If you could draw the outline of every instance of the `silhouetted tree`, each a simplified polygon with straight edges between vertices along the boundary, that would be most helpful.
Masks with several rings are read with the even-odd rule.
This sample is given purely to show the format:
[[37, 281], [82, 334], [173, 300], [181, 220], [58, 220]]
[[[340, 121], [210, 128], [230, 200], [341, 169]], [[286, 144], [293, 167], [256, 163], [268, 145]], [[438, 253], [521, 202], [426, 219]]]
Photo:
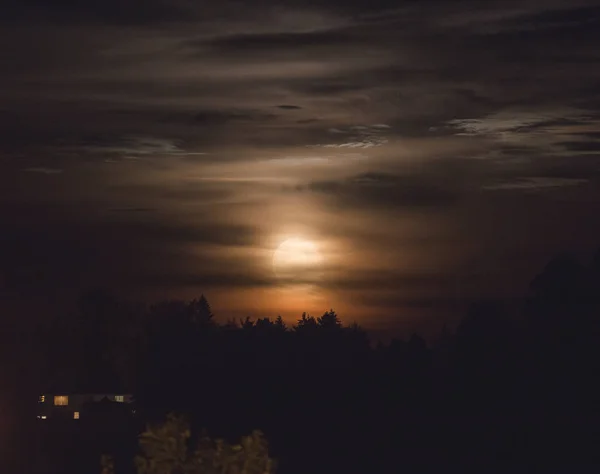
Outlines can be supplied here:
[[282, 315], [278, 315], [274, 323], [274, 324], [276, 328], [277, 329], [281, 331], [286, 331], [287, 329], [287, 327], [281, 316]]
[[319, 327], [328, 330], [339, 330], [342, 328], [342, 324], [339, 318], [333, 309], [331, 309], [324, 313], [321, 317], [317, 318], [317, 323]]
[[274, 328], [274, 323], [270, 320], [271, 319], [267, 317], [265, 318], [258, 318], [255, 324], [255, 328], [260, 332], [268, 334], [268, 333], [272, 332]]
[[223, 329], [228, 330], [235, 330], [240, 328], [239, 324], [238, 323], [235, 319], [231, 318], [232, 319], [228, 319], [223, 326]]
[[210, 306], [205, 296], [202, 294], [200, 298], [196, 300], [193, 300], [189, 303], [188, 308], [190, 321], [195, 325], [199, 327], [213, 327], [215, 324], [213, 319], [214, 317]]
[[245, 320], [240, 320], [240, 328], [243, 330], [249, 331], [254, 329], [255, 325], [254, 321], [253, 321], [248, 317], [247, 316]]
[[298, 332], [314, 331], [318, 326], [317, 320], [313, 317], [307, 314], [308, 313], [303, 313], [301, 317], [297, 322], [297, 324], [294, 328], [295, 331]]

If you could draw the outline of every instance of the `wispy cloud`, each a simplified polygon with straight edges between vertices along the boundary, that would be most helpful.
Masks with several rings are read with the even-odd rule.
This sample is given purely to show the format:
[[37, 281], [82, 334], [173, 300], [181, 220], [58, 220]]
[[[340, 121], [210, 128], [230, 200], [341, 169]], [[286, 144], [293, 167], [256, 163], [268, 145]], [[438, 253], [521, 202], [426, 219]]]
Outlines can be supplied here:
[[91, 159], [99, 159], [105, 163], [113, 164], [125, 161], [134, 162], [159, 157], [176, 157], [199, 156], [207, 154], [203, 152], [186, 150], [181, 144], [181, 140], [177, 140], [148, 136], [127, 136], [121, 137], [110, 136], [89, 138], [84, 136], [76, 140], [62, 140], [57, 143], [48, 146], [47, 150], [56, 155], [67, 157], [74, 157], [78, 158], [84, 156]]
[[477, 137], [485, 137], [497, 139], [503, 141], [521, 141], [537, 136], [553, 137], [557, 135], [568, 135], [580, 131], [582, 127], [591, 126], [595, 128], [600, 125], [597, 119], [587, 111], [571, 109], [560, 109], [546, 112], [505, 110], [478, 118], [458, 119], [449, 120], [446, 124], [449, 128], [454, 129], [457, 135]]
[[104, 143], [101, 142], [97, 143], [84, 144], [81, 148], [92, 153], [101, 153], [115, 155], [127, 156], [137, 158], [144, 156], [159, 155], [181, 156], [194, 155], [202, 155], [205, 153], [199, 152], [190, 152], [183, 149], [172, 140], [162, 138], [148, 137], [126, 137], [112, 141], [108, 140]]
[[54, 175], [63, 173], [62, 169], [55, 168], [37, 167], [33, 167], [31, 168], [27, 168], [22, 170], [22, 171], [32, 173], [44, 174], [49, 175]]
[[300, 166], [323, 165], [354, 162], [369, 158], [365, 154], [359, 153], [337, 153], [339, 154], [334, 154], [314, 156], [286, 156], [279, 158], [273, 158], [266, 161], [270, 164], [288, 166]]
[[573, 186], [578, 186], [587, 183], [587, 179], [566, 178], [552, 177], [528, 177], [526, 178], [519, 178], [508, 181], [498, 182], [494, 184], [484, 185], [482, 188], [486, 190], [498, 191], [505, 190], [539, 190], [549, 188], [555, 188]]
[[308, 145], [308, 147], [315, 148], [369, 148], [382, 146], [389, 142], [384, 133], [392, 127], [385, 124], [376, 124], [367, 126], [363, 125], [358, 125], [345, 128], [330, 128], [327, 132], [337, 135], [343, 135], [347, 136], [347, 140], [342, 143], [333, 143], [313, 145]]
[[156, 212], [157, 210], [156, 208], [140, 207], [135, 207], [127, 208], [129, 207], [124, 207], [122, 208], [113, 208], [109, 209], [109, 212], [126, 213], [147, 213]]
[[320, 180], [311, 182], [306, 185], [296, 187], [300, 192], [307, 191], [317, 193], [328, 198], [330, 203], [336, 208], [343, 208], [394, 209], [403, 208], [407, 209], [446, 208], [454, 206], [460, 197], [460, 191], [455, 188], [455, 183], [450, 183], [444, 177], [431, 175], [425, 172], [420, 174], [408, 175], [398, 175], [386, 173], [369, 172], [356, 175], [347, 179], [335, 180]]

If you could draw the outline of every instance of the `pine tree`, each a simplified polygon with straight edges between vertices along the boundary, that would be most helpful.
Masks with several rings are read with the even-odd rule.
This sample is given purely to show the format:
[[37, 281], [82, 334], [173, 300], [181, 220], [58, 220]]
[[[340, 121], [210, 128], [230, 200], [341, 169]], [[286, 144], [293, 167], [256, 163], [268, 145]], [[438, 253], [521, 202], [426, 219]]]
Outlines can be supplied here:
[[339, 318], [333, 309], [328, 310], [330, 311], [325, 312], [322, 316], [317, 319], [317, 322], [320, 327], [324, 329], [335, 330], [341, 329], [342, 325]]
[[310, 330], [317, 328], [317, 320], [313, 317], [309, 315], [305, 312], [303, 312], [301, 317], [298, 321], [294, 329], [297, 331], [301, 331]]
[[188, 305], [188, 315], [190, 322], [199, 327], [211, 327], [215, 325], [214, 318], [210, 305], [203, 293], [200, 298], [191, 301]]
[[277, 329], [282, 331], [286, 331], [287, 329], [287, 327], [281, 315], [278, 315], [276, 319], [275, 320], [274, 324]]

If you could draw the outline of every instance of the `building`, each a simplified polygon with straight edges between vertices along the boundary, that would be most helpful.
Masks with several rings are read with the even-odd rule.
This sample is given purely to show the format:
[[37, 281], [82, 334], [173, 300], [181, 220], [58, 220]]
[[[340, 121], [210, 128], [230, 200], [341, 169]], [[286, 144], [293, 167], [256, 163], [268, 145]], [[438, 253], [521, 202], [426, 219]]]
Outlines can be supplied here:
[[69, 392], [65, 387], [69, 384], [59, 384], [51, 389], [31, 401], [30, 407], [37, 408], [37, 414], [32, 414], [31, 420], [37, 427], [29, 432], [30, 442], [26, 452], [31, 452], [32, 462], [35, 466], [26, 472], [68, 473], [75, 472], [98, 472], [97, 467], [101, 454], [110, 453], [121, 459], [131, 460], [135, 454], [137, 437], [142, 421], [135, 411], [135, 405], [132, 395], [115, 391], [110, 393], [99, 393], [95, 391], [74, 390]]
[[77, 393], [46, 393], [40, 395], [38, 399], [38, 409], [37, 418], [40, 420], [76, 420], [102, 418], [104, 419], [130, 415], [135, 414], [134, 400], [132, 394], [98, 393], [85, 394]]

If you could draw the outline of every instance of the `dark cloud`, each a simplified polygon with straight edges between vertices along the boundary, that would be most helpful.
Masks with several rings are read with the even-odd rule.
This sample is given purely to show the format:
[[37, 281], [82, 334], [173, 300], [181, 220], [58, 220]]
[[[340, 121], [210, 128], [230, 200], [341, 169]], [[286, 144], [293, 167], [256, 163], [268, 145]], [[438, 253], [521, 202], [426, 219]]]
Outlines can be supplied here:
[[600, 140], [600, 132], [584, 132], [582, 133], [578, 133], [579, 136], [592, 140]]
[[[199, 268], [198, 283], [210, 281], [213, 276], [224, 270], [222, 260], [205, 252], [195, 257], [192, 248], [202, 250], [256, 245], [260, 238], [258, 230], [251, 226], [204, 221], [194, 225], [188, 225], [158, 221], [154, 218], [149, 219], [153, 209], [111, 209], [118, 214], [127, 214], [123, 220], [112, 219], [92, 221], [62, 216], [54, 211], [44, 219], [37, 210], [32, 208], [27, 217], [36, 217], [38, 221], [34, 225], [28, 220], [13, 222], [10, 231], [4, 232], [0, 240], [0, 257], [3, 272], [7, 275], [13, 289], [28, 291], [48, 291], [64, 285], [77, 289], [83, 289], [99, 285], [117, 290], [121, 287], [134, 288], [143, 287], [147, 278], [156, 278], [158, 274], [178, 282], [177, 275], [189, 273], [192, 266]], [[229, 287], [235, 287], [240, 275], [252, 271], [247, 262], [234, 259], [231, 267], [225, 269], [230, 280]], [[224, 284], [224, 276], [215, 281], [215, 285]], [[43, 229], [44, 238], [40, 240], [38, 232]], [[138, 215], [141, 219], [134, 219], [132, 215]]]
[[329, 78], [325, 77], [319, 80], [292, 82], [289, 87], [296, 91], [311, 95], [322, 96], [328, 96], [334, 94], [353, 92], [364, 90], [367, 86], [365, 83], [356, 82], [356, 84], [342, 78]]
[[[277, 118], [276, 114], [267, 113], [254, 110], [235, 110], [229, 111], [208, 110], [204, 111], [198, 112], [194, 115], [194, 121], [200, 124], [213, 125], [225, 124], [234, 121], [250, 121], [273, 120]], [[279, 107], [282, 108], [287, 108], [291, 106], [288, 106]]]
[[557, 31], [564, 31], [571, 32], [575, 30], [587, 30], [592, 31], [600, 20], [600, 7], [584, 4], [571, 7], [566, 5], [562, 8], [548, 11], [534, 12], [498, 22], [497, 28], [509, 32], [531, 31], [537, 34], [554, 33]]
[[252, 273], [240, 271], [233, 272], [211, 273], [187, 273], [179, 271], [175, 273], [163, 273], [140, 275], [140, 283], [145, 286], [156, 287], [163, 289], [177, 289], [193, 287], [200, 288], [204, 291], [211, 289], [237, 289], [241, 288], [246, 289], [271, 287], [278, 283], [273, 276], [270, 278]]
[[283, 105], [277, 105], [277, 108], [285, 110], [298, 110], [302, 108], [302, 107], [295, 105], [285, 104], [281, 104]]
[[589, 182], [585, 179], [566, 178], [548, 177], [531, 177], [527, 178], [516, 178], [510, 181], [498, 182], [490, 184], [484, 185], [483, 188], [489, 190], [520, 190], [527, 191], [536, 190], [534, 191], [550, 188], [558, 188], [570, 186], [578, 186]]
[[316, 181], [300, 188], [302, 190], [308, 190], [328, 196], [333, 200], [333, 205], [346, 208], [365, 207], [370, 207], [386, 209], [403, 208], [446, 208], [450, 206], [454, 206], [460, 197], [460, 191], [455, 189], [441, 178], [396, 175], [384, 173], [364, 173], [345, 180], [337, 181]]
[[449, 311], [463, 309], [466, 305], [465, 301], [457, 296], [453, 297], [425, 297], [419, 298], [409, 297], [393, 294], [388, 294], [370, 295], [360, 297], [358, 301], [370, 307], [383, 309], [400, 312], [407, 310], [430, 310], [447, 313]]
[[[442, 312], [447, 309], [446, 276], [420, 274], [414, 267], [438, 264], [454, 270], [475, 256], [485, 261], [487, 285], [493, 285], [494, 269], [509, 264], [520, 273], [554, 246], [589, 247], [597, 231], [591, 217], [600, 177], [600, 55], [600, 8], [591, 0], [455, 2], [436, 0], [394, 2], [390, 0], [260, 2], [256, 4], [178, 0], [118, 1], [12, 0], [3, 8], [0, 33], [0, 60], [4, 66], [0, 81], [0, 205], [3, 227], [0, 264], [16, 287], [56, 288], [111, 281], [120, 286], [174, 289], [178, 287], [269, 288], [275, 284], [265, 270], [264, 244], [295, 225], [312, 230], [334, 248], [359, 249], [346, 270], [318, 283], [327, 291], [339, 291], [349, 299], [384, 287], [391, 293], [378, 303], [373, 293], [355, 304], [373, 304], [385, 312], [394, 307], [425, 310], [429, 300]], [[396, 263], [398, 272], [367, 265], [376, 267], [383, 261]], [[519, 261], [502, 259], [511, 252], [519, 255]], [[564, 224], [556, 229], [556, 214]]]
[[564, 147], [568, 150], [573, 151], [596, 152], [600, 153], [600, 140], [595, 140], [593, 141], [578, 141], [560, 142], [556, 145]]
[[[521, 177], [529, 178], [543, 176], [551, 178], [592, 179], [600, 173], [600, 156], [586, 154], [570, 156], [566, 157], [561, 154], [557, 156], [529, 156], [528, 161], [528, 166], [518, 166], [514, 168], [496, 172], [496, 177], [509, 179], [514, 178], [516, 173]], [[516, 155], [521, 157], [525, 155]]]
[[196, 244], [200, 245], [207, 244], [219, 246], [251, 246], [259, 243], [260, 233], [256, 227], [239, 224], [227, 224], [215, 222], [208, 222], [195, 226], [158, 225], [154, 223], [121, 223], [120, 235], [127, 233], [143, 235], [146, 241], [160, 245], [164, 242]]
[[226, 200], [230, 199], [235, 196], [234, 191], [231, 186], [207, 182], [179, 182], [176, 184], [169, 184], [165, 183], [159, 184], [115, 184], [107, 186], [109, 191], [122, 197], [122, 199], [131, 199], [131, 196], [135, 197], [140, 196], [162, 202], [169, 206], [179, 202], [210, 202]]
[[315, 50], [324, 50], [329, 47], [351, 47], [360, 40], [351, 29], [331, 29], [333, 30], [316, 31], [297, 33], [286, 33], [282, 32], [263, 34], [244, 34], [220, 37], [209, 41], [193, 41], [191, 46], [208, 47], [218, 54], [232, 54], [236, 56], [245, 55], [286, 54], [301, 53], [306, 56]]
[[126, 0], [122, 2], [115, 0], [108, 0], [100, 2], [90, 2], [83, 0], [73, 0], [69, 1], [63, 0], [8, 0], [8, 5], [5, 9], [8, 18], [18, 19], [22, 18], [43, 17], [61, 23], [86, 20], [92, 22], [103, 22], [115, 24], [140, 24], [179, 20], [183, 20], [191, 12], [190, 7], [186, 8], [186, 3], [181, 1], [174, 1], [152, 0], [148, 1], [134, 0]]
[[352, 291], [367, 290], [403, 290], [411, 292], [417, 290], [426, 292], [439, 289], [450, 284], [455, 277], [448, 275], [436, 273], [420, 273], [380, 271], [376, 272], [363, 270], [360, 275], [354, 275], [332, 276], [330, 280], [323, 283], [324, 285], [335, 289]]
[[135, 213], [140, 213], [155, 212], [159, 209], [153, 208], [112, 208], [114, 209], [109, 209], [110, 212], [116, 212]]

